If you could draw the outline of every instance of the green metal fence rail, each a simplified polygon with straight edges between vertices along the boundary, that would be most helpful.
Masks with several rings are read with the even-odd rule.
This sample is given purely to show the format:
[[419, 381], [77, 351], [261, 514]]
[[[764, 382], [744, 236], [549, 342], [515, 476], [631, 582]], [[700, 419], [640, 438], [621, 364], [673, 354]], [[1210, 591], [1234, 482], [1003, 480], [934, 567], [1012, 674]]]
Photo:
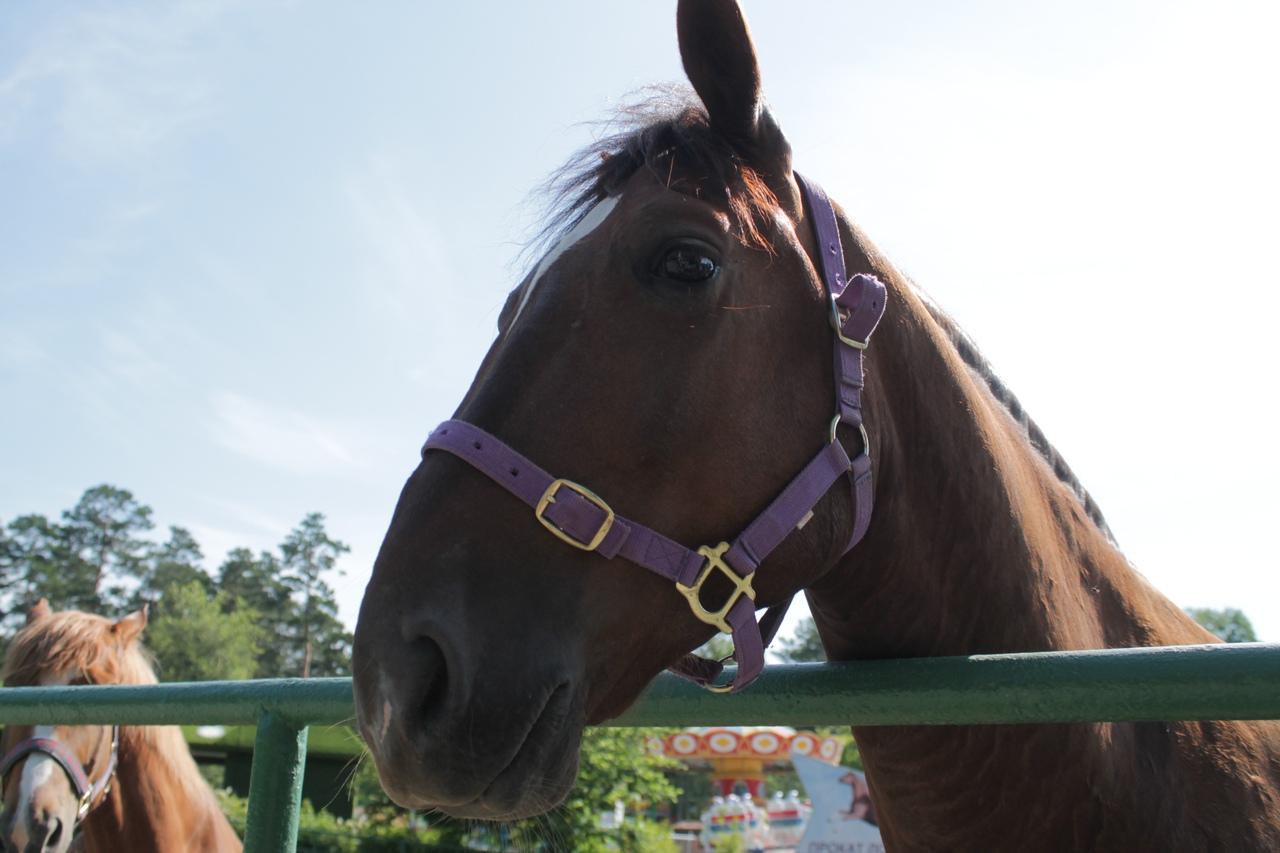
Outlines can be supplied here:
[[[748, 692], [726, 696], [713, 695], [667, 674], [658, 678], [631, 710], [610, 725], [626, 726], [757, 725], [934, 725], [1252, 719], [1280, 719], [1280, 644], [1236, 644], [952, 657], [851, 663], [770, 666]], [[308, 726], [351, 723], [354, 705], [350, 679], [273, 680], [152, 685], [15, 688], [0, 689], [0, 724], [215, 724], [257, 724], [245, 844], [248, 853], [286, 853], [295, 849]]]

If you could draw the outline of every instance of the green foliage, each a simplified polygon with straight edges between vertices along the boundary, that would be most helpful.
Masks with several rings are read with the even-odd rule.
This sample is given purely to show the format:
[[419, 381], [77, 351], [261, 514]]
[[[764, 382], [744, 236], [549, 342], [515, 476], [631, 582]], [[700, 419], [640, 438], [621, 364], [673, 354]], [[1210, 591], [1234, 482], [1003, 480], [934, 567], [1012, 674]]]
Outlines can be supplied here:
[[[683, 767], [678, 761], [646, 752], [645, 738], [663, 732], [656, 729], [589, 729], [584, 734], [578, 778], [565, 803], [543, 817], [503, 824], [480, 824], [442, 819], [434, 826], [438, 843], [490, 845], [491, 849], [566, 851], [644, 853], [676, 853], [668, 826], [639, 819], [634, 813], [641, 808], [675, 801], [681, 792], [666, 775]], [[371, 761], [365, 761], [355, 775], [356, 801], [371, 825], [394, 826], [403, 822], [404, 812], [389, 801], [378, 785]], [[622, 826], [615, 829], [602, 829], [599, 815], [612, 811], [619, 800], [629, 812]]]
[[71, 606], [92, 606], [98, 600], [95, 585], [96, 573], [93, 566], [76, 557], [72, 550], [70, 530], [38, 514], [27, 514], [14, 519], [7, 527], [6, 546], [1, 567], [4, 573], [3, 590], [6, 597], [6, 627], [12, 631], [21, 625], [28, 609], [42, 596], [56, 602], [69, 602]]
[[587, 729], [584, 734], [577, 782], [568, 799], [559, 809], [537, 820], [521, 822], [525, 837], [542, 839], [554, 849], [601, 851], [611, 849], [638, 850], [639, 836], [633, 837], [629, 820], [619, 831], [600, 828], [600, 814], [612, 810], [616, 802], [621, 801], [629, 812], [647, 805], [676, 801], [680, 793], [665, 774], [681, 767], [678, 761], [659, 755], [651, 755], [645, 747], [645, 738], [662, 733], [653, 729], [606, 729]]
[[[410, 826], [407, 820], [396, 824], [376, 825], [361, 821], [341, 819], [322, 811], [317, 811], [309, 801], [304, 801], [299, 816], [298, 853], [469, 853], [466, 848], [443, 841], [441, 832], [433, 828], [421, 828]], [[224, 812], [237, 831], [243, 834], [247, 813], [247, 800], [224, 790], [218, 790], [218, 798]]]
[[0, 592], [7, 592], [15, 585], [21, 582], [21, 577], [17, 568], [21, 553], [19, 548], [9, 532], [4, 526], [0, 524]]
[[731, 638], [727, 634], [717, 633], [695, 651], [698, 656], [713, 660], [725, 660], [731, 658], [734, 649]]
[[283, 571], [278, 558], [269, 552], [261, 552], [257, 557], [247, 548], [236, 548], [229, 552], [218, 572], [217, 586], [225, 594], [223, 609], [232, 612], [240, 608], [248, 608], [258, 616], [264, 639], [254, 676], [258, 678], [278, 677], [288, 672], [285, 661], [289, 647], [290, 635], [289, 627], [292, 602], [289, 589], [281, 578]]
[[247, 607], [224, 612], [225, 591], [210, 595], [203, 583], [196, 580], [183, 585], [166, 588], [147, 629], [146, 643], [159, 663], [161, 676], [165, 681], [234, 680], [251, 678], [255, 671], [263, 637], [256, 612]]
[[391, 824], [404, 818], [405, 811], [388, 797], [381, 786], [373, 759], [366, 752], [361, 758], [356, 770], [351, 779], [353, 801], [369, 822], [376, 824]]
[[[109, 615], [132, 610], [144, 603], [152, 606], [152, 627], [147, 636], [169, 679], [349, 675], [352, 638], [338, 616], [337, 600], [327, 579], [341, 572], [336, 561], [350, 549], [326, 531], [322, 514], [307, 514], [274, 553], [233, 549], [222, 564], [216, 580], [204, 569], [204, 556], [194, 536], [186, 528], [170, 526], [167, 540], [158, 543], [146, 536], [153, 529], [152, 510], [124, 489], [104, 484], [87, 489], [75, 506], [63, 512], [59, 523], [36, 513], [13, 518], [0, 532], [0, 638], [20, 628], [31, 605], [44, 596], [55, 610], [77, 609]], [[246, 655], [255, 660], [246, 670]]]
[[1211, 608], [1187, 608], [1186, 612], [1199, 624], [1226, 642], [1230, 643], [1247, 642], [1257, 642], [1257, 636], [1249, 619], [1242, 611], [1236, 608], [1215, 609]]
[[[859, 748], [855, 740], [851, 737], [849, 737], [843, 748], [840, 764], [845, 767], [849, 767], [860, 770], [865, 770], [861, 757]], [[847, 730], [841, 729], [841, 734], [848, 734]]]
[[671, 828], [668, 824], [644, 820], [634, 820], [624, 825], [621, 839], [619, 841], [618, 848], [625, 853], [679, 853], [680, 847], [673, 838]]
[[820, 662], [826, 660], [826, 655], [814, 621], [811, 617], [806, 617], [798, 623], [795, 633], [790, 637], [779, 637], [774, 650], [784, 662], [794, 663], [803, 662]]
[[[585, 732], [577, 781], [563, 806], [539, 818], [498, 825], [459, 823], [446, 820], [436, 825], [441, 842], [490, 844], [495, 849], [566, 851], [641, 853], [676, 853], [668, 826], [654, 824], [634, 816], [639, 809], [675, 801], [681, 792], [666, 775], [682, 767], [675, 759], [650, 755], [644, 747], [646, 737], [663, 733], [655, 729], [590, 729]], [[371, 769], [362, 768], [357, 774], [357, 804], [370, 815], [370, 823], [395, 824], [396, 808], [385, 801]], [[612, 830], [600, 828], [600, 814], [611, 811], [620, 800], [629, 814], [621, 826]], [[378, 807], [370, 801], [382, 798], [385, 805]]]
[[712, 844], [712, 850], [715, 853], [746, 853], [746, 846], [745, 839], [741, 835], [734, 833], [730, 833], [715, 839]]

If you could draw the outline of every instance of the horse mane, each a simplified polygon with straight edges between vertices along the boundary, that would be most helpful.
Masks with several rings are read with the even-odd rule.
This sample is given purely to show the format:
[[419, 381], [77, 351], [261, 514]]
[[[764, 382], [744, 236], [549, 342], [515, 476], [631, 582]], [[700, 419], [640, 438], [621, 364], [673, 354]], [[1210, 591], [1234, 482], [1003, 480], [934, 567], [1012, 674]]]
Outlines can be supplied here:
[[[13, 637], [6, 651], [2, 675], [5, 686], [34, 686], [53, 683], [70, 684], [77, 683], [143, 685], [158, 683], [150, 653], [138, 642], [121, 643], [112, 631], [113, 622], [101, 616], [79, 611], [69, 610], [50, 613], [27, 624]], [[121, 752], [128, 751], [144, 763], [154, 763], [165, 768], [192, 802], [205, 801], [211, 809], [219, 808], [210, 788], [199, 772], [179, 726], [120, 726]]]
[[1028, 441], [1050, 467], [1059, 481], [1074, 494], [1091, 520], [1113, 545], [1118, 544], [1100, 508], [1070, 467], [1022, 405], [1016, 396], [999, 377], [971, 337], [917, 285], [911, 282], [917, 293], [921, 295], [930, 314], [950, 340], [964, 363], [986, 386], [990, 392], [1022, 430]]
[[149, 655], [139, 644], [121, 645], [111, 632], [113, 622], [101, 616], [77, 611], [61, 611], [48, 614], [27, 624], [14, 636], [7, 650], [3, 670], [4, 684], [11, 686], [32, 686], [56, 682], [71, 683], [82, 681], [97, 684], [155, 684], [157, 680]]
[[[525, 247], [522, 257], [540, 256], [546, 248], [575, 226], [599, 200], [617, 192], [639, 169], [646, 169], [670, 188], [697, 197], [726, 202], [742, 242], [772, 252], [767, 230], [779, 206], [763, 175], [742, 159], [725, 140], [711, 130], [707, 111], [690, 88], [680, 85], [644, 88], [601, 124], [598, 139], [573, 154], [544, 184], [539, 194], [547, 199], [544, 220], [546, 224]], [[691, 174], [700, 177], [696, 182], [689, 181]]]
[[[546, 225], [525, 248], [528, 255], [538, 255], [576, 225], [598, 201], [615, 192], [642, 167], [675, 189], [700, 197], [709, 196], [726, 201], [744, 243], [772, 252], [767, 229], [779, 206], [762, 175], [741, 159], [724, 140], [711, 131], [707, 111], [690, 88], [678, 86], [646, 88], [633, 101], [625, 103], [602, 126], [604, 131], [596, 141], [575, 153], [545, 184], [542, 192], [548, 197]], [[1095, 500], [966, 333], [916, 285], [934, 319], [954, 345], [963, 362], [980, 379], [1016, 423], [1059, 480], [1073, 492], [1092, 521], [1114, 546], [1116, 540]], [[672, 184], [672, 176], [678, 169], [682, 175], [691, 172], [706, 176], [707, 181], [688, 187]]]

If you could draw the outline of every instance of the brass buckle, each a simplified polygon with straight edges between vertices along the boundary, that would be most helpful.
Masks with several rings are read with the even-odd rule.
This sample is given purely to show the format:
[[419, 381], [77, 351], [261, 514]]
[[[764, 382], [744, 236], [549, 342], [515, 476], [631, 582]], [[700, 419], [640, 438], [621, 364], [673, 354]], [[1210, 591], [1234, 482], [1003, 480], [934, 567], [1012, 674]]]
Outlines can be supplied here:
[[830, 323], [838, 339], [843, 343], [856, 349], [865, 350], [868, 345], [868, 341], [860, 341], [848, 337], [843, 334], [843, 323], [846, 317], [842, 317], [836, 298], [835, 294], [830, 294]]
[[[739, 575], [723, 560], [723, 556], [730, 547], [729, 543], [723, 542], [714, 547], [704, 546], [698, 547], [698, 554], [704, 557], [706, 561], [694, 583], [689, 586], [676, 582], [675, 587], [688, 600], [693, 613], [699, 620], [716, 628], [723, 633], [732, 634], [733, 630], [725, 618], [742, 594], [755, 603], [755, 592], [752, 586], [754, 575], [754, 571], [744, 577]], [[711, 575], [712, 570], [720, 570], [734, 585], [734, 589], [722, 607], [715, 611], [708, 611], [700, 601], [700, 592], [703, 585]]]
[[[548, 531], [567, 544], [584, 551], [595, 551], [612, 528], [615, 518], [615, 513], [600, 497], [581, 485], [565, 479], [556, 479], [549, 485], [538, 502], [534, 510], [535, 517]], [[561, 488], [566, 488], [580, 496], [601, 510], [606, 514], [605, 519], [589, 542], [582, 542], [571, 536], [544, 516], [547, 507], [555, 502], [555, 497]]]

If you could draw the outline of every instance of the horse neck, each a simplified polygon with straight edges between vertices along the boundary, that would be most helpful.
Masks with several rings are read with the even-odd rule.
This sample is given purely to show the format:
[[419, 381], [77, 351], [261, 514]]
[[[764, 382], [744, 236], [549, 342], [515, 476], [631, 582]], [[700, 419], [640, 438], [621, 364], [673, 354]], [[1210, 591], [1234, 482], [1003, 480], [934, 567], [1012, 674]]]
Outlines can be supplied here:
[[[867, 247], [876, 274], [890, 283], [889, 311], [867, 354], [866, 416], [874, 450], [876, 497], [871, 527], [860, 546], [810, 589], [809, 597], [834, 659], [1150, 645], [1205, 641], [1209, 636], [1137, 574], [1086, 511], [1074, 489], [1062, 481], [1030, 442], [1026, 430], [963, 361], [954, 341], [912, 286]], [[847, 239], [866, 245], [861, 235], [852, 231]]]
[[86, 853], [108, 853], [121, 850], [160, 853], [189, 850], [240, 851], [242, 847], [218, 805], [213, 793], [199, 772], [176, 727], [157, 727], [150, 731], [134, 728], [123, 729], [118, 769], [107, 799], [86, 818], [83, 827]]
[[[874, 272], [890, 285], [889, 310], [868, 351], [865, 411], [875, 456], [875, 508], [865, 540], [806, 593], [830, 660], [844, 660], [1208, 642], [1209, 636], [1137, 574], [1029, 441], [1025, 430], [963, 361], [952, 338], [916, 292], [854, 231], [845, 238], [864, 248]], [[1099, 727], [1022, 727], [859, 728], [855, 731], [889, 837], [904, 849], [925, 849], [963, 832], [963, 822], [992, 817], [992, 804], [981, 799], [1004, 785], [1000, 774], [1034, 767], [1054, 782], [1055, 790], [1039, 790], [1028, 780], [1025, 803], [1014, 793], [1001, 802], [1010, 823], [1044, 816], [1035, 803], [1054, 802], [1076, 787], [1088, 798], [1088, 774], [1117, 759], [1123, 749]]]

